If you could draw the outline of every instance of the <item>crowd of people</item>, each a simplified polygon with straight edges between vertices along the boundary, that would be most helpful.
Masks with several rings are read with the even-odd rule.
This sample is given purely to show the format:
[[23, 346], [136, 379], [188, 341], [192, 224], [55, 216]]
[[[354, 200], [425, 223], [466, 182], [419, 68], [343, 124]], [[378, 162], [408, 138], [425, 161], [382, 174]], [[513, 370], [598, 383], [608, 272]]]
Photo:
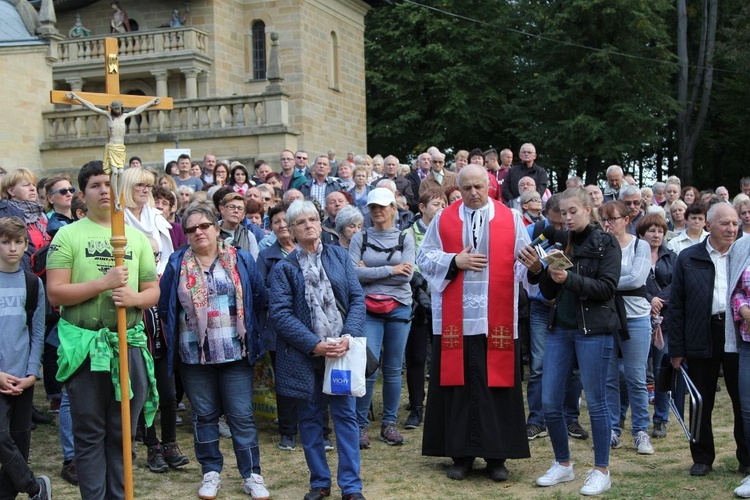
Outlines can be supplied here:
[[[364, 499], [359, 455], [371, 447], [371, 435], [390, 446], [403, 445], [404, 433], [424, 425], [422, 455], [451, 458], [447, 477], [463, 481], [481, 457], [491, 481], [508, 481], [507, 459], [530, 458], [529, 441], [549, 436], [556, 461], [536, 482], [542, 488], [576, 480], [567, 439], [593, 439], [593, 467], [586, 475], [580, 494], [597, 495], [610, 489], [609, 450], [623, 447], [628, 408], [633, 447], [638, 454], [659, 453], [656, 440], [667, 436], [670, 394], [656, 388], [655, 380], [668, 368], [686, 370], [704, 399], [699, 439], [690, 445], [693, 477], [710, 473], [715, 457], [711, 418], [720, 371], [732, 402], [739, 471], [746, 476], [734, 494], [750, 498], [750, 303], [750, 178], [743, 178], [733, 200], [727, 187], [701, 191], [673, 177], [642, 188], [617, 165], [609, 166], [603, 188], [572, 177], [554, 194], [533, 144], [522, 144], [517, 165], [511, 149], [457, 151], [451, 165], [437, 148], [430, 148], [409, 165], [392, 155], [310, 156], [305, 150], [280, 152], [278, 171], [262, 159], [249, 166], [207, 154], [198, 163], [185, 154], [156, 171], [133, 156], [121, 179], [127, 242], [124, 266], [115, 266], [111, 243], [110, 180], [100, 160], [88, 162], [78, 173], [77, 186], [64, 174], [41, 180], [22, 167], [4, 174], [0, 186], [0, 296], [11, 312], [0, 316], [0, 439], [0, 491], [6, 497], [52, 498], [50, 478], [34, 475], [27, 464], [31, 426], [49, 417], [32, 406], [35, 381], [42, 379], [51, 412], [58, 413], [64, 480], [78, 486], [83, 499], [124, 499], [120, 398], [130, 396], [133, 434], [145, 444], [147, 469], [157, 474], [198, 461], [202, 474], [197, 497], [214, 500], [221, 488], [223, 464], [220, 437], [231, 438], [244, 493], [255, 499], [271, 498], [262, 471], [253, 405], [254, 366], [268, 353], [274, 369], [279, 450], [292, 451], [301, 443], [310, 473], [310, 489], [304, 500], [319, 500], [331, 495], [332, 477], [325, 454], [337, 450], [337, 483], [344, 499]], [[352, 337], [363, 337], [380, 362], [362, 397], [328, 395], [323, 392], [325, 360], [346, 356]], [[117, 341], [117, 308], [126, 308], [130, 394], [121, 394]], [[177, 445], [178, 406], [187, 403], [192, 413], [194, 452], [190, 457]], [[567, 266], [549, 265], [540, 246], [564, 256]], [[591, 425], [590, 434], [579, 421], [583, 393]], [[376, 379], [382, 374], [382, 407], [373, 405]], [[407, 414], [399, 415], [404, 377], [408, 394]], [[528, 362], [525, 411], [522, 373]], [[683, 405], [683, 391], [678, 387], [673, 398]]]

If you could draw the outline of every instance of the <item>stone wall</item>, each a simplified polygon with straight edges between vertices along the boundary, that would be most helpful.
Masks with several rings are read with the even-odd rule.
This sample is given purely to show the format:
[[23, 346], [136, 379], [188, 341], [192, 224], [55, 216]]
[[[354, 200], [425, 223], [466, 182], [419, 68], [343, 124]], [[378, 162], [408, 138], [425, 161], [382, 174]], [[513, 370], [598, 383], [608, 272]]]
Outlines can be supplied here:
[[42, 168], [42, 161], [39, 149], [43, 139], [43, 127], [42, 112], [53, 108], [49, 101], [49, 92], [52, 87], [52, 71], [46, 60], [48, 47], [43, 44], [21, 47], [4, 47], [0, 48], [0, 84], [0, 95], [13, 97], [4, 101], [5, 112], [4, 124], [0, 129], [0, 165], [7, 171], [20, 167], [28, 168], [39, 173]]

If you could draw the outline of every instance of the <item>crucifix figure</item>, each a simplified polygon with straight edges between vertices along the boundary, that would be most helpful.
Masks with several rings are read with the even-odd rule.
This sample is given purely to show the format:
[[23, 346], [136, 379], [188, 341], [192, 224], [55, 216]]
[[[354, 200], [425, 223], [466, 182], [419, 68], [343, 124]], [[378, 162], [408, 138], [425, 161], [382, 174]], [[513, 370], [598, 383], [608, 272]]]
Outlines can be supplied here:
[[157, 97], [127, 113], [123, 113], [123, 102], [114, 100], [109, 106], [109, 111], [101, 109], [73, 92], [66, 93], [66, 98], [77, 101], [85, 107], [97, 113], [107, 117], [107, 123], [109, 140], [104, 149], [103, 160], [104, 171], [111, 176], [111, 183], [115, 198], [115, 211], [122, 211], [120, 200], [123, 184], [123, 174], [126, 158], [124, 139], [126, 131], [125, 119], [138, 115], [150, 107], [160, 103], [160, 99]]

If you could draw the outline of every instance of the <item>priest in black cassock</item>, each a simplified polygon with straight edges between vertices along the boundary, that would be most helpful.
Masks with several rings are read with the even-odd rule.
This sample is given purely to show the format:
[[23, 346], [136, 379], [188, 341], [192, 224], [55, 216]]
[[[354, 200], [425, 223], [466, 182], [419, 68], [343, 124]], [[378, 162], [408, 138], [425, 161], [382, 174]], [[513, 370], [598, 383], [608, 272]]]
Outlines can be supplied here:
[[516, 261], [517, 251], [531, 243], [519, 213], [488, 197], [488, 181], [486, 169], [469, 164], [461, 170], [458, 180], [463, 202], [450, 205], [435, 217], [429, 226], [417, 257], [418, 267], [431, 286], [433, 313], [433, 351], [422, 447], [422, 455], [449, 457], [454, 461], [446, 473], [450, 479], [464, 480], [471, 471], [475, 457], [483, 458], [487, 463], [486, 472], [493, 481], [504, 481], [509, 478], [505, 460], [531, 457], [525, 430], [525, 417], [519, 366], [517, 362], [517, 300], [519, 283], [526, 278], [526, 268]]

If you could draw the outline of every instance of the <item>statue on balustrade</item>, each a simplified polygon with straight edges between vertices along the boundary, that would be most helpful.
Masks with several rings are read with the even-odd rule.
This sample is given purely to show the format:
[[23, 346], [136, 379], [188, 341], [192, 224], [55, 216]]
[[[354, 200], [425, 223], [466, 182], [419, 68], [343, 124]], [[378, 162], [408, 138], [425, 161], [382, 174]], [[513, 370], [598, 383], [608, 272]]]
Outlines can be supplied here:
[[113, 0], [111, 3], [111, 7], [113, 11], [110, 24], [111, 28], [111, 33], [124, 33], [130, 31], [130, 23], [126, 12], [121, 7], [119, 1]]
[[181, 15], [178, 9], [173, 10], [171, 19], [163, 23], [160, 27], [173, 27], [171, 28], [181, 27], [187, 24], [189, 11], [189, 2], [186, 2], [185, 7], [185, 13]]
[[112, 102], [109, 107], [109, 111], [101, 109], [71, 91], [65, 95], [69, 99], [79, 101], [83, 106], [94, 112], [107, 117], [108, 134], [109, 138], [103, 153], [103, 167], [106, 174], [111, 176], [111, 183], [115, 198], [115, 211], [122, 211], [120, 200], [123, 184], [123, 174], [126, 161], [124, 138], [126, 131], [126, 119], [138, 115], [153, 105], [159, 104], [161, 100], [157, 97], [127, 113], [123, 113], [123, 104], [120, 100]]
[[75, 14], [75, 24], [69, 32], [69, 38], [78, 38], [87, 37], [91, 35], [91, 30], [85, 28], [82, 24], [81, 18], [81, 14]]

